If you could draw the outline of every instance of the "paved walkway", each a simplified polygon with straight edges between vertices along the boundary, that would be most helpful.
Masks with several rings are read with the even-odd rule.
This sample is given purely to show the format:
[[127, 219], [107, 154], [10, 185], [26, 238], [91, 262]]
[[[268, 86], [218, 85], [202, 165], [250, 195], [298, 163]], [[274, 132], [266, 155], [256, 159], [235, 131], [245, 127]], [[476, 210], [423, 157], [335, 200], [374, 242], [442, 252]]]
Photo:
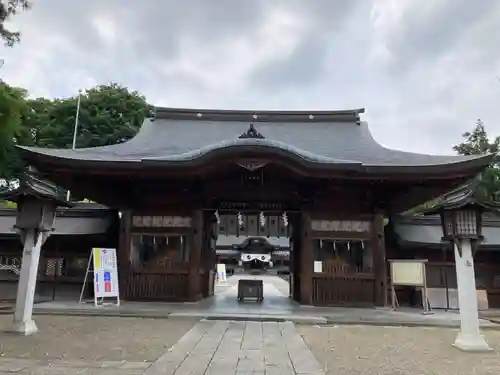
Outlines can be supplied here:
[[171, 349], [154, 364], [145, 371], [143, 375], [245, 375], [249, 374], [272, 375], [324, 375], [324, 372], [301, 337], [296, 331], [294, 323], [288, 322], [283, 323], [271, 322], [241, 322], [219, 321], [200, 321]]
[[[207, 305], [211, 305], [211, 310], [217, 312], [264, 312], [268, 314], [286, 312], [291, 313], [297, 310], [300, 305], [289, 297], [289, 284], [284, 280], [276, 276], [260, 275], [256, 276], [248, 275], [236, 275], [227, 279], [227, 283], [217, 284], [215, 288], [215, 295], [213, 301], [207, 301]], [[263, 280], [263, 289], [264, 301], [261, 303], [256, 303], [252, 301], [241, 303], [237, 301], [238, 282], [240, 279], [251, 280]]]
[[0, 375], [93, 375], [141, 375], [145, 369], [152, 365], [148, 362], [114, 361], [101, 362], [85, 361], [82, 360], [78, 361], [59, 361], [55, 363], [47, 363], [47, 361], [35, 361], [27, 359], [9, 358], [0, 358]]

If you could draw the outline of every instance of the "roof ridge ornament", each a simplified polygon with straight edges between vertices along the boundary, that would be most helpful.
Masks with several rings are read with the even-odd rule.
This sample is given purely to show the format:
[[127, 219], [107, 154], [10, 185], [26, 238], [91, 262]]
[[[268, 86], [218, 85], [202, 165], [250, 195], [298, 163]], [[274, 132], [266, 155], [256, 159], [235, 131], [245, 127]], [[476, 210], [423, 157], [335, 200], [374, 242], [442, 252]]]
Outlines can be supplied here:
[[265, 139], [265, 137], [259, 132], [255, 129], [254, 124], [251, 123], [248, 130], [240, 135], [239, 138], [242, 139]]

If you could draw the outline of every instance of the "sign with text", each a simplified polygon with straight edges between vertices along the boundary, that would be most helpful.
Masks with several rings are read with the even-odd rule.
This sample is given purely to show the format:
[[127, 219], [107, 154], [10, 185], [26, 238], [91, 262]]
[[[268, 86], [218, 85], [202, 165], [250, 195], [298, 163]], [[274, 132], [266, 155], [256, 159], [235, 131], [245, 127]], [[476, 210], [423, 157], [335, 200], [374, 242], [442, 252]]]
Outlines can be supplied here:
[[425, 286], [425, 267], [426, 261], [420, 260], [390, 260], [390, 269], [392, 284], [395, 285], [418, 286]]
[[313, 231], [334, 232], [344, 232], [363, 233], [370, 232], [371, 228], [371, 224], [369, 221], [355, 220], [311, 220], [311, 228]]
[[404, 286], [413, 287], [416, 289], [420, 289], [422, 296], [422, 303], [424, 311], [423, 314], [432, 314], [432, 309], [428, 294], [426, 275], [426, 266], [427, 260], [419, 259], [398, 259], [394, 260], [389, 260], [390, 266], [391, 297], [392, 307], [395, 310], [399, 305], [397, 296], [395, 286]]
[[119, 297], [118, 275], [117, 262], [116, 249], [104, 248], [92, 248], [92, 254], [94, 273], [94, 292], [95, 298]]
[[191, 227], [192, 223], [191, 217], [175, 216], [133, 216], [132, 220], [132, 224], [134, 227], [153, 228], [187, 228]]
[[321, 261], [314, 261], [314, 273], [322, 273], [323, 271], [323, 262]]
[[226, 273], [226, 269], [225, 264], [217, 264], [217, 281], [220, 283], [225, 283], [227, 280]]

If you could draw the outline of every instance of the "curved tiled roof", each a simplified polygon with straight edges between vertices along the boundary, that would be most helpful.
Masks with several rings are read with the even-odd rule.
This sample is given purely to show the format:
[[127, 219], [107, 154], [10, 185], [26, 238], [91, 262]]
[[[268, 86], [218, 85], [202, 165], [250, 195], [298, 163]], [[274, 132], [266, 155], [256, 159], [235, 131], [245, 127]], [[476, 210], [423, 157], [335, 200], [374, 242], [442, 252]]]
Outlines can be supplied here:
[[413, 167], [437, 167], [445, 165], [460, 168], [467, 166], [475, 167], [488, 165], [492, 156], [438, 156], [399, 151], [385, 148], [374, 140], [366, 122], [360, 120], [360, 115], [365, 110], [329, 111], [234, 111], [194, 110], [158, 108], [154, 118], [146, 120], [137, 135], [127, 142], [115, 145], [72, 150], [66, 149], [49, 149], [30, 147], [22, 147], [29, 160], [43, 154], [50, 158], [91, 162], [162, 163], [190, 162], [222, 150], [258, 150], [282, 153], [308, 164], [335, 166], [343, 165], [355, 168], [405, 168], [410, 172]]

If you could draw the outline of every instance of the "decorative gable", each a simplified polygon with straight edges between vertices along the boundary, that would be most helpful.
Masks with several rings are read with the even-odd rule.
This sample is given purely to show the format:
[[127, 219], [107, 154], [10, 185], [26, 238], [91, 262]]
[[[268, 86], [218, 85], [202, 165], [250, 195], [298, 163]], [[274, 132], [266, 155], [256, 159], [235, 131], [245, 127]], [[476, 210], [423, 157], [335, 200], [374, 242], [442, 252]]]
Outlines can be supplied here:
[[253, 124], [250, 124], [249, 129], [238, 137], [241, 139], [263, 139], [265, 138], [261, 133], [256, 130]]

